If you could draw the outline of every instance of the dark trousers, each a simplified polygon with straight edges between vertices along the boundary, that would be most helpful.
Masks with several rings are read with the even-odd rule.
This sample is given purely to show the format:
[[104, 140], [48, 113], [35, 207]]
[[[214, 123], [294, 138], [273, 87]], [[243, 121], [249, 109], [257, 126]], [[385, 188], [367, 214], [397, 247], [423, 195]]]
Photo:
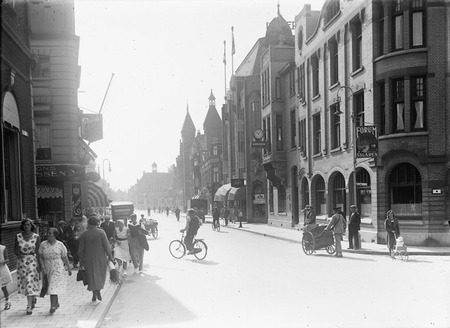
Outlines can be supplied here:
[[184, 242], [188, 251], [191, 251], [193, 247], [192, 243], [195, 236], [197, 234], [198, 228], [197, 229], [189, 230], [187, 232], [185, 237], [184, 238]]
[[78, 264], [79, 260], [78, 255], [78, 251], [79, 241], [74, 239], [75, 240], [69, 240], [68, 244], [69, 248], [69, 250], [73, 259], [73, 264]]
[[358, 249], [360, 248], [359, 241], [359, 234], [357, 229], [355, 229], [349, 228], [349, 237], [348, 235], [349, 241], [349, 248], [354, 249]]

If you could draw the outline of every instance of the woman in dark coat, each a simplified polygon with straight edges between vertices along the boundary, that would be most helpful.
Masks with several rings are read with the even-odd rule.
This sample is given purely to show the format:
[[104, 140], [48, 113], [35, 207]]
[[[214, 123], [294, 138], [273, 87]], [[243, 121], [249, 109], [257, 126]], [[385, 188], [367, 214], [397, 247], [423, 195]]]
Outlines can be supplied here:
[[400, 235], [399, 224], [394, 212], [395, 211], [389, 210], [387, 213], [387, 217], [384, 224], [385, 229], [387, 233], [387, 245], [389, 250], [390, 256], [396, 242], [396, 237], [397, 239]]
[[97, 218], [91, 217], [88, 221], [88, 229], [79, 237], [79, 249], [78, 251], [80, 263], [84, 268], [86, 273], [88, 285], [88, 290], [93, 292], [92, 302], [102, 301], [100, 290], [104, 288], [108, 264], [108, 261], [112, 259], [111, 249], [105, 232], [98, 227], [99, 222]]

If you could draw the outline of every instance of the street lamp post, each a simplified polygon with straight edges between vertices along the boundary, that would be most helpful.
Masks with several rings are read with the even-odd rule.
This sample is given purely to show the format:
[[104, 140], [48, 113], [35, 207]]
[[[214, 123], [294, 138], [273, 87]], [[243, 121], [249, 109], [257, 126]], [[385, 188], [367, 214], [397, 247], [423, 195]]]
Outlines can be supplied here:
[[[354, 105], [352, 102], [351, 116], [353, 136], [352, 138], [353, 146], [353, 179], [354, 177], [353, 186], [353, 193], [354, 205], [358, 206], [357, 201], [357, 195], [356, 172], [357, 161], [356, 152], [356, 118]], [[350, 91], [352, 100], [353, 103], [354, 93], [350, 86], [341, 85], [337, 91], [337, 99], [336, 99], [338, 106], [333, 115], [340, 115], [344, 113], [340, 109], [340, 105], [341, 99], [339, 96], [339, 92], [344, 89]]]

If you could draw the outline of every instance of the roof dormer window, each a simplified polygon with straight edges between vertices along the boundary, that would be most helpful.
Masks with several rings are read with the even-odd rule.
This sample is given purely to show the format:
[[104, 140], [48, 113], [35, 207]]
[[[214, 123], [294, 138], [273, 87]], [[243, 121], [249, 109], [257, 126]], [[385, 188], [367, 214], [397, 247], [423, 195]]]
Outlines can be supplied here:
[[324, 26], [328, 24], [333, 18], [339, 14], [340, 10], [340, 1], [338, 0], [331, 0], [327, 5], [324, 11]]

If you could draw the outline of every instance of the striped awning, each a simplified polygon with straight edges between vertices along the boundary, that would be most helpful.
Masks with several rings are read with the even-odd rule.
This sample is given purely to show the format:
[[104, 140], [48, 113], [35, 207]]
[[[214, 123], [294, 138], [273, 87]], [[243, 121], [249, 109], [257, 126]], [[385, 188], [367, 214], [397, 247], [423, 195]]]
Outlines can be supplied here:
[[89, 183], [88, 186], [88, 202], [90, 207], [105, 207], [109, 206], [109, 202], [106, 194], [101, 187], [93, 183]]
[[243, 187], [237, 188], [232, 187], [229, 192], [228, 195], [228, 201], [237, 200], [245, 200], [246, 198], [246, 192], [245, 194], [246, 188], [244, 185]]
[[45, 199], [50, 198], [63, 198], [63, 189], [61, 188], [44, 185], [38, 185], [37, 188], [37, 198]]
[[216, 191], [214, 198], [214, 201], [224, 202], [226, 199], [227, 194], [230, 190], [232, 187], [231, 188], [231, 183], [223, 185]]

